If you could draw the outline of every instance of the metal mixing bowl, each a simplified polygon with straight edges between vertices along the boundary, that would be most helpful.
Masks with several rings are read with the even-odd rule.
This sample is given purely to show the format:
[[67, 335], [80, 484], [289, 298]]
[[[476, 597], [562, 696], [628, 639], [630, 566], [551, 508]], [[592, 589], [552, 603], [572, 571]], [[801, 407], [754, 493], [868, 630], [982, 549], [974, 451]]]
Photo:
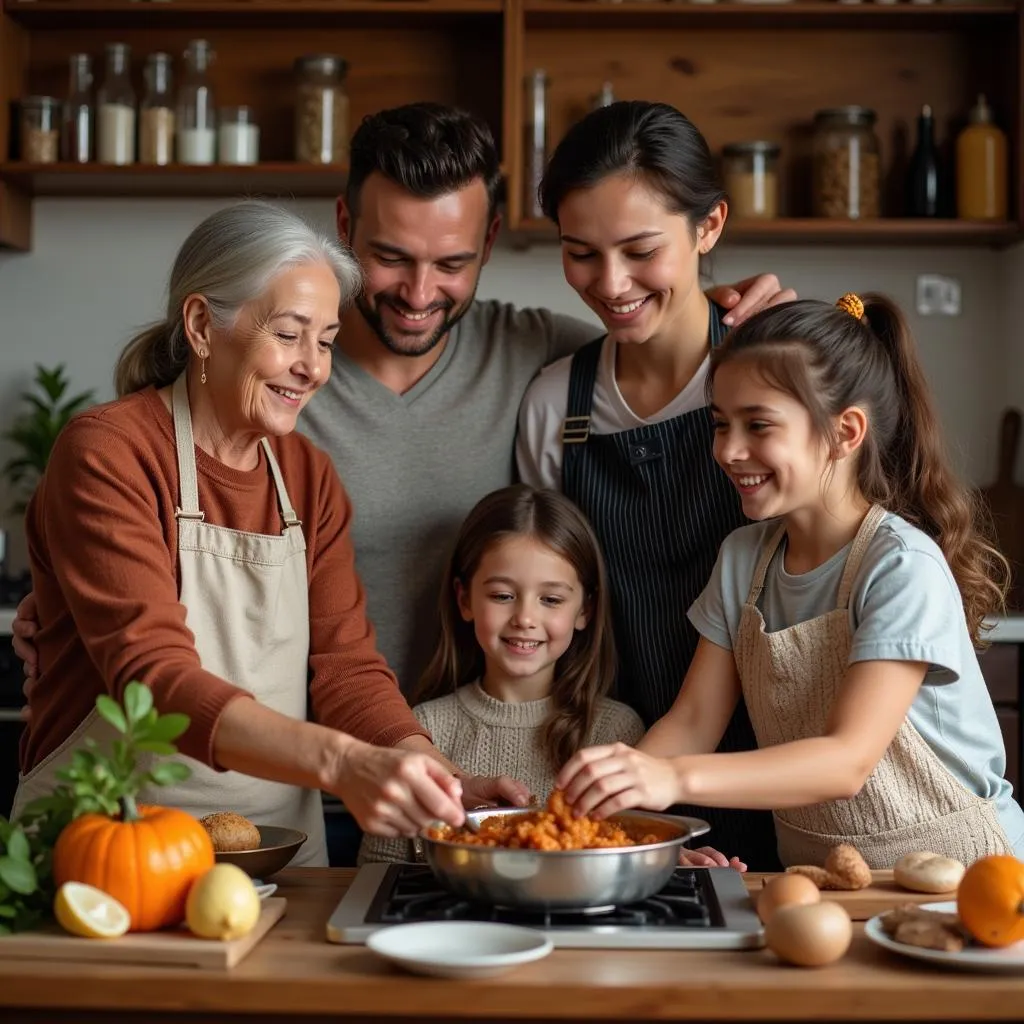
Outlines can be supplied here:
[[[633, 834], [637, 828], [667, 837], [658, 843], [625, 847], [556, 851], [499, 848], [456, 843], [430, 838], [424, 829], [419, 838], [425, 860], [440, 883], [452, 892], [467, 899], [505, 907], [557, 911], [595, 909], [644, 899], [661, 890], [678, 864], [680, 849], [686, 842], [711, 830], [707, 822], [700, 819], [628, 810], [612, 816]], [[467, 820], [479, 822], [486, 818], [522, 815], [523, 808], [478, 810], [467, 813]]]

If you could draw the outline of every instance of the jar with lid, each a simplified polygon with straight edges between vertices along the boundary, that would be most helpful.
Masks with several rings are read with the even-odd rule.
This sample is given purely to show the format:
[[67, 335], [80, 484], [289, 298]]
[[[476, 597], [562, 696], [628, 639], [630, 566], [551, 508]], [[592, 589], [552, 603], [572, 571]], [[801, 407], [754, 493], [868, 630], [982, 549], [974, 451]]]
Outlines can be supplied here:
[[175, 112], [172, 91], [172, 64], [170, 55], [166, 53], [151, 53], [147, 59], [144, 74], [146, 89], [140, 108], [139, 159], [142, 164], [167, 165], [173, 162], [175, 128]]
[[853, 105], [817, 111], [814, 120], [814, 171], [813, 210], [816, 217], [855, 220], [879, 217], [880, 211], [880, 146], [874, 129], [876, 113], [865, 107]]
[[345, 83], [348, 62], [336, 55], [320, 54], [301, 57], [296, 60], [297, 92], [295, 119], [295, 155], [299, 162], [319, 164], [338, 164], [347, 161], [349, 142], [349, 103]]
[[92, 91], [93, 79], [91, 55], [77, 52], [69, 57], [69, 80], [68, 97], [65, 103], [63, 123], [63, 160], [74, 163], [87, 163], [92, 159], [94, 132], [94, 115]]
[[759, 140], [728, 144], [723, 149], [723, 179], [728, 198], [730, 215], [742, 219], [775, 219], [778, 215], [778, 182], [777, 163], [780, 147], [774, 142]]
[[528, 115], [526, 121], [524, 147], [526, 164], [524, 180], [525, 190], [523, 201], [523, 211], [526, 218], [537, 219], [544, 217], [539, 197], [539, 189], [547, 161], [548, 151], [548, 122], [547, 113], [549, 82], [546, 72], [542, 69], [535, 69], [526, 77], [526, 99]]
[[97, 96], [98, 117], [97, 146], [97, 159], [102, 163], [125, 165], [135, 162], [136, 97], [130, 79], [130, 47], [126, 43], [113, 42], [106, 46], [106, 68], [105, 77]]
[[252, 109], [247, 106], [224, 107], [219, 111], [218, 126], [218, 154], [220, 164], [245, 165], [257, 163], [259, 158], [259, 128], [255, 121]]
[[189, 41], [184, 55], [185, 64], [176, 112], [177, 160], [183, 164], [198, 165], [213, 164], [216, 158], [216, 115], [213, 90], [208, 71], [215, 56], [208, 42], [202, 38]]
[[60, 128], [62, 104], [58, 98], [46, 96], [28, 96], [21, 101], [21, 121], [20, 125], [21, 157], [26, 162], [44, 164], [57, 162], [59, 158]]

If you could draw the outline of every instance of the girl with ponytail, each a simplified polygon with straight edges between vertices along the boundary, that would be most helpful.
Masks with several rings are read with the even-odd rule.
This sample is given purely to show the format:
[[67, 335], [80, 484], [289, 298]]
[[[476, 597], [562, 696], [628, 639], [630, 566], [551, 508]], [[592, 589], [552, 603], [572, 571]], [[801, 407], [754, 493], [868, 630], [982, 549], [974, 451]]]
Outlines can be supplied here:
[[[580, 751], [556, 780], [578, 811], [602, 816], [632, 805], [657, 810], [678, 802], [773, 810], [782, 863], [821, 863], [838, 842], [855, 844], [872, 868], [887, 868], [908, 851], [929, 850], [969, 862], [989, 853], [1024, 854], [1024, 815], [1004, 777], [1006, 749], [976, 655], [986, 617], [1001, 608], [1008, 577], [1006, 562], [986, 537], [981, 511], [950, 469], [930, 391], [910, 333], [900, 311], [883, 297], [846, 295], [834, 305], [802, 300], [769, 309], [735, 329], [712, 354], [707, 388], [715, 423], [714, 454], [754, 523], [736, 530], [723, 542], [711, 580], [688, 613], [702, 640], [672, 710], [655, 723], [636, 751], [612, 745]], [[741, 694], [749, 709], [760, 749], [732, 754], [712, 754]]]

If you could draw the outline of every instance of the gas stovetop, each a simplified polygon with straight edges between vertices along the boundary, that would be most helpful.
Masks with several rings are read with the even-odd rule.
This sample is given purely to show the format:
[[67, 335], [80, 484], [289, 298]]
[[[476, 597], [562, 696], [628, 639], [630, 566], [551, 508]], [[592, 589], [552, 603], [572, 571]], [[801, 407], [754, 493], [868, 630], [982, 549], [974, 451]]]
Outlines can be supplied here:
[[741, 876], [731, 868], [677, 869], [661, 891], [648, 899], [592, 913], [572, 912], [526, 911], [471, 902], [444, 890], [427, 866], [415, 864], [369, 864], [362, 867], [327, 923], [327, 940], [345, 944], [361, 944], [374, 930], [396, 924], [426, 921], [494, 921], [536, 928], [548, 935], [556, 947], [601, 948], [679, 948], [728, 949], [758, 948], [763, 945], [763, 930]]

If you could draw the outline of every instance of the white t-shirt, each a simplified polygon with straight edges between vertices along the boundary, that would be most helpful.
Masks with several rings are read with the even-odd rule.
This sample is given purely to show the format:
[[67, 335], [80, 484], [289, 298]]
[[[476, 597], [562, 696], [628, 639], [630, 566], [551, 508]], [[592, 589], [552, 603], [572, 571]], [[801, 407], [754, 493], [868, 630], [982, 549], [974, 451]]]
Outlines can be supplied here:
[[[573, 356], [568, 356], [546, 367], [532, 383], [527, 391], [520, 409], [516, 451], [517, 467], [521, 481], [535, 487], [562, 489], [562, 425], [567, 412], [569, 383]], [[638, 417], [625, 401], [615, 379], [616, 342], [607, 337], [603, 341], [594, 390], [590, 429], [594, 434], [612, 434], [676, 418], [706, 406], [705, 388], [710, 358], [705, 358], [691, 380], [676, 397], [658, 412], [647, 418]]]

